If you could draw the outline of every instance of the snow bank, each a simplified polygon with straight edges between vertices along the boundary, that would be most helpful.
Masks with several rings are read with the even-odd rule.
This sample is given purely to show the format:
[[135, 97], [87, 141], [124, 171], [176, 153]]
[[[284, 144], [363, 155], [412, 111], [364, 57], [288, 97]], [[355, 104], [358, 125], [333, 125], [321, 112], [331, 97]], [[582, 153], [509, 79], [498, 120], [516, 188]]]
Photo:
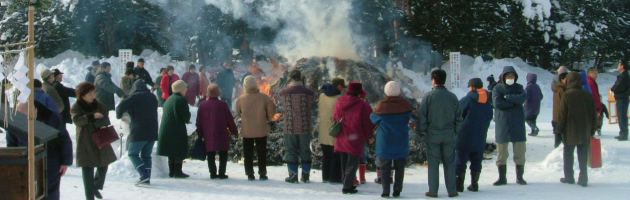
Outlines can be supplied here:
[[[558, 172], [563, 172], [564, 168], [563, 169], [564, 163], [563, 159], [564, 149], [563, 151], [564, 145], [560, 145], [560, 146], [547, 155], [545, 159], [540, 163], [540, 168], [547, 170], [545, 171]], [[602, 161], [603, 165], [600, 171], [600, 173], [609, 169], [618, 170], [619, 160], [615, 149], [608, 146], [602, 144]], [[577, 156], [577, 147], [574, 153], [574, 170], [579, 170]]]

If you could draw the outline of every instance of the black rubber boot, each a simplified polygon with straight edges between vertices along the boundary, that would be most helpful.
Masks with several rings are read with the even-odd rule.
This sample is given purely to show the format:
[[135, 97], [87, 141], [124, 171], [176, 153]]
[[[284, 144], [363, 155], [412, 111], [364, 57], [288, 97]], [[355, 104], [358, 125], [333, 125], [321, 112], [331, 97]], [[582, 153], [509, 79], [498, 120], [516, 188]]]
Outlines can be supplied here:
[[298, 183], [298, 177], [297, 173], [294, 173], [289, 171], [289, 177], [285, 178], [285, 182], [292, 183]]
[[173, 165], [175, 166], [175, 167], [174, 171], [175, 169], [174, 176], [176, 178], [187, 178], [190, 176], [188, 175], [184, 173], [183, 173], [182, 169], [183, 165], [182, 163], [177, 163]]
[[524, 169], [524, 165], [517, 165], [516, 168], [517, 179], [517, 183], [521, 185], [527, 185], [527, 182], [523, 179]]
[[494, 183], [492, 184], [495, 186], [505, 185], [507, 184], [506, 175], [507, 170], [506, 165], [500, 165], [502, 166], [498, 166], [499, 174], [499, 179]]
[[302, 173], [301, 181], [304, 183], [309, 183], [310, 181], [309, 176], [311, 175], [308, 173]]
[[172, 178], [173, 178], [175, 174], [174, 171], [175, 173], [175, 168], [174, 163], [168, 163], [169, 173], [169, 177]]
[[471, 172], [471, 185], [467, 188], [469, 191], [476, 192], [478, 191], [478, 181], [480, 177], [480, 172]]
[[462, 174], [456, 174], [456, 190], [459, 192], [463, 192], [464, 190], [465, 173], [460, 173]]

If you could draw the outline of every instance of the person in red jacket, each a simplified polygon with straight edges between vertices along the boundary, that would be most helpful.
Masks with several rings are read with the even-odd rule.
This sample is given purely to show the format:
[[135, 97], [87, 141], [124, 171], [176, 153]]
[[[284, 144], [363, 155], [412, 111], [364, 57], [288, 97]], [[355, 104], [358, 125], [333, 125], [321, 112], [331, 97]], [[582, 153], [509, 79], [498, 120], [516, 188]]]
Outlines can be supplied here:
[[360, 159], [364, 154], [364, 148], [365, 142], [373, 143], [373, 130], [374, 124], [371, 122], [370, 117], [372, 110], [371, 106], [360, 98], [364, 92], [362, 88], [362, 84], [358, 82], [350, 82], [346, 95], [339, 98], [334, 113], [334, 119], [342, 122], [342, 130], [336, 138], [335, 148], [334, 151], [341, 154], [342, 162], [342, 170], [344, 173], [342, 194], [353, 194], [358, 192], [354, 183]]
[[588, 77], [587, 75], [588, 80], [588, 84], [592, 92], [596, 106], [597, 116], [597, 121], [598, 119], [596, 126], [598, 127], [597, 130], [598, 135], [601, 135], [601, 128], [603, 124], [603, 109], [601, 101], [601, 96], [599, 92], [599, 88], [597, 83], [596, 81], [598, 77], [599, 72], [598, 72], [597, 68], [593, 67], [589, 69], [588, 70]]
[[180, 80], [179, 76], [178, 75], [174, 73], [174, 67], [172, 66], [167, 66], [167, 74], [164, 75], [161, 81], [160, 86], [163, 92], [161, 97], [165, 100], [166, 100], [173, 94], [171, 86], [175, 81]]
[[[200, 92], [200, 85], [199, 74], [196, 73], [196, 66], [192, 64], [189, 67], [189, 71], [183, 74], [182, 79], [182, 80], [188, 84], [188, 92], [185, 97], [187, 101], [190, 106], [194, 106], [196, 102], [197, 97]], [[203, 88], [204, 90], [207, 88]]]
[[[207, 161], [211, 179], [227, 179], [226, 168], [228, 157], [228, 151], [230, 147], [230, 134], [234, 135], [238, 135], [238, 131], [231, 112], [226, 102], [218, 99], [222, 92], [217, 84], [212, 84], [207, 87], [206, 95], [210, 98], [199, 105], [198, 114], [196, 125], [199, 136], [203, 138], [205, 143], [207, 155]], [[220, 163], [217, 176], [217, 168], [215, 162], [215, 157], [218, 153]]]

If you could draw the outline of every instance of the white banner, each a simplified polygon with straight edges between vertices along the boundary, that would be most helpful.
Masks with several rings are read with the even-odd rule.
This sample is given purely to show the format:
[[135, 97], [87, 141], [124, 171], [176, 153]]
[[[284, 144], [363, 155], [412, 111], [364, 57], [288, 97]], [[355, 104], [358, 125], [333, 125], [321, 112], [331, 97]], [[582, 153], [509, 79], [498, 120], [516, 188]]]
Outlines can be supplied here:
[[450, 59], [451, 75], [450, 73], [451, 81], [451, 90], [456, 88], [460, 88], [461, 87], [460, 82], [461, 84], [460, 75], [460, 52], [451, 52], [450, 55]]
[[123, 77], [126, 70], [126, 63], [130, 61], [131, 61], [132, 51], [131, 49], [120, 49], [119, 52], [119, 58], [121, 62], [120, 68], [119, 69], [119, 73], [121, 77]]

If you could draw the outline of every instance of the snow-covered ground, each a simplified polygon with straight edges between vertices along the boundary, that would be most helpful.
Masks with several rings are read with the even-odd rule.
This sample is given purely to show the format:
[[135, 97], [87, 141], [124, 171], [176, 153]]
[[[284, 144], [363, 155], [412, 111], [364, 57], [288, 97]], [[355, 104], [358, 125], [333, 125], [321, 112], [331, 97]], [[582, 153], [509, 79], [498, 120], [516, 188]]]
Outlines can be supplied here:
[[[459, 198], [478, 199], [625, 199], [629, 192], [630, 180], [627, 175], [630, 165], [630, 143], [618, 141], [612, 138], [618, 134], [618, 125], [605, 123], [601, 137], [603, 148], [603, 167], [598, 169], [589, 169], [589, 188], [583, 188], [579, 186], [559, 183], [559, 178], [563, 177], [562, 148], [554, 149], [551, 124], [552, 96], [549, 85], [553, 74], [539, 68], [530, 67], [519, 59], [504, 59], [486, 63], [478, 59], [462, 56], [462, 87], [466, 85], [468, 79], [474, 77], [484, 78], [493, 73], [498, 78], [503, 66], [511, 65], [516, 67], [520, 77], [519, 83], [526, 85], [524, 77], [527, 72], [538, 74], [538, 82], [545, 96], [542, 110], [538, 120], [538, 125], [541, 131], [538, 137], [528, 137], [527, 148], [527, 160], [525, 178], [529, 183], [526, 187], [515, 184], [515, 174], [514, 165], [510, 160], [508, 166], [508, 185], [499, 187], [491, 186], [498, 177], [495, 162], [496, 158], [483, 162], [483, 170], [480, 180], [480, 192], [462, 192]], [[289, 184], [284, 182], [287, 172], [286, 166], [268, 166], [269, 181], [247, 181], [243, 166], [235, 163], [229, 163], [227, 168], [228, 180], [210, 180], [206, 162], [186, 160], [184, 171], [192, 176], [187, 179], [171, 179], [166, 177], [166, 158], [157, 156], [153, 157], [154, 169], [152, 185], [147, 187], [134, 187], [133, 182], [138, 178], [128, 158], [124, 156], [110, 166], [104, 190], [100, 193], [107, 199], [298, 199], [379, 199], [381, 192], [381, 186], [371, 182], [376, 176], [376, 172], [367, 172], [368, 183], [359, 186], [359, 193], [355, 195], [341, 195], [342, 186], [321, 183], [321, 171], [313, 170], [311, 176], [312, 183]], [[67, 73], [63, 83], [69, 86], [75, 86], [83, 80], [88, 64], [95, 60], [73, 52], [67, 52], [55, 58], [37, 61], [39, 71], [47, 67], [58, 68]], [[428, 191], [427, 170], [420, 166], [406, 168], [406, 174], [402, 198], [425, 199], [424, 192]], [[61, 180], [61, 199], [84, 199], [81, 169], [71, 165], [66, 176]], [[181, 66], [177, 73], [183, 72], [184, 63], [171, 63], [169, 57], [147, 52], [143, 56], [147, 61], [147, 67], [153, 78], [158, 74], [156, 70], [169, 64]], [[609, 74], [601, 74], [598, 80], [605, 103], [607, 99], [606, 91], [614, 82], [616, 76]], [[429, 91], [429, 80], [425, 77], [410, 74], [421, 90]], [[121, 128], [121, 122], [115, 119], [112, 111], [109, 117], [120, 132], [127, 134], [129, 130]], [[494, 142], [494, 124], [491, 124], [487, 141]], [[459, 88], [452, 90], [460, 97], [466, 94], [466, 88]], [[75, 125], [69, 125], [68, 129], [73, 140], [76, 134]], [[5, 133], [0, 133], [0, 146], [6, 146]], [[441, 198], [448, 195], [442, 183], [439, 194]], [[120, 141], [114, 142], [115, 154], [119, 154]], [[117, 57], [100, 60], [116, 63]], [[196, 116], [196, 108], [190, 108], [193, 115], [192, 122]], [[189, 132], [194, 131], [194, 125], [188, 125]], [[119, 80], [120, 76], [114, 73], [114, 80]], [[466, 187], [469, 183], [470, 178], [467, 173]]]

